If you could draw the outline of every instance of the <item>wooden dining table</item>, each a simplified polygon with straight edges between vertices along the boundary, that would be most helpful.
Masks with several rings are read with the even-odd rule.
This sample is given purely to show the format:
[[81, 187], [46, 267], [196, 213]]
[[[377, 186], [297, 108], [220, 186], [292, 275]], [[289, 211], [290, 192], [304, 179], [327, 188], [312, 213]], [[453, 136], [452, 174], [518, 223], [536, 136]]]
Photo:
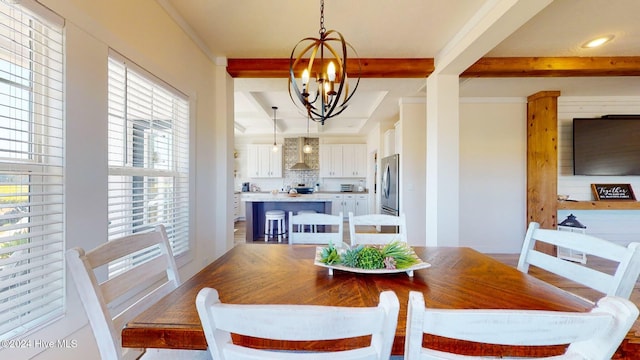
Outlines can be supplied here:
[[[392, 354], [403, 354], [409, 291], [423, 292], [427, 307], [451, 309], [525, 309], [584, 312], [592, 308], [593, 304], [470, 248], [462, 247], [414, 247], [416, 254], [431, 267], [414, 271], [413, 278], [404, 273], [388, 274], [362, 274], [337, 270], [330, 277], [328, 268], [314, 265], [316, 246], [279, 244], [240, 244], [231, 249], [140, 315], [128, 323], [122, 331], [122, 343], [124, 347], [146, 348], [207, 349], [207, 344], [195, 305], [196, 294], [204, 287], [217, 288], [222, 303], [247, 304], [303, 304], [360, 307], [377, 306], [380, 291], [393, 290], [399, 298], [400, 309]], [[425, 335], [423, 342], [427, 347], [464, 354], [494, 356], [548, 356], [563, 353], [565, 346], [539, 347], [511, 347], [465, 342]], [[327, 349], [337, 350], [361, 346], [369, 341], [367, 337], [352, 339], [316, 342], [298, 342], [276, 341], [234, 335], [233, 341], [251, 347], [290, 350]]]

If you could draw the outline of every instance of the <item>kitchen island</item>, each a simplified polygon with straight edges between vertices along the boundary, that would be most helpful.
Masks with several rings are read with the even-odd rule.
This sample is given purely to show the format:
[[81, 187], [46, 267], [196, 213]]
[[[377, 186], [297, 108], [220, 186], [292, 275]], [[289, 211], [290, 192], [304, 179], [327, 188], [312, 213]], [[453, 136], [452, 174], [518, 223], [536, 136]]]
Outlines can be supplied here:
[[285, 193], [279, 193], [275, 195], [268, 193], [243, 193], [241, 197], [241, 201], [245, 202], [246, 212], [246, 241], [251, 242], [258, 240], [264, 240], [265, 222], [265, 212], [269, 210], [284, 210], [287, 217], [289, 211], [296, 213], [300, 210], [313, 210], [319, 213], [324, 213], [331, 214], [332, 197], [328, 194], [300, 194], [296, 196], [290, 196]]

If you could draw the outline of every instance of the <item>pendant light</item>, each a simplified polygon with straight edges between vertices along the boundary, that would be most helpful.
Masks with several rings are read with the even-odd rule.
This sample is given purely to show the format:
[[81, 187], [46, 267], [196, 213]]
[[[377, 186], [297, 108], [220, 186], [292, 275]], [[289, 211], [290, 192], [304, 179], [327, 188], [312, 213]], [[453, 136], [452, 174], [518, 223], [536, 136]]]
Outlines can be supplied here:
[[273, 112], [274, 113], [273, 117], [274, 133], [274, 137], [272, 150], [273, 152], [277, 152], [278, 150], [278, 146], [276, 142], [276, 110], [279, 108], [275, 106], [272, 106]]
[[303, 152], [306, 154], [310, 154], [312, 151], [313, 150], [311, 145], [309, 143], [309, 124], [310, 120], [308, 116], [307, 121], [307, 136], [305, 139], [305, 144], [303, 148]]

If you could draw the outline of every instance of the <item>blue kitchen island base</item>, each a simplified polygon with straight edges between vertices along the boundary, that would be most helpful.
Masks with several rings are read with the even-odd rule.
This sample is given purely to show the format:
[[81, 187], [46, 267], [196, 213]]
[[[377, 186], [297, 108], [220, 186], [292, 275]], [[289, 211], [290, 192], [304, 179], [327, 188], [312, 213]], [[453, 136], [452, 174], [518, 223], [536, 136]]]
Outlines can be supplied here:
[[304, 199], [304, 195], [297, 197], [280, 197], [275, 200], [270, 200], [253, 199], [243, 200], [246, 204], [246, 242], [252, 242], [258, 240], [264, 241], [265, 235], [265, 212], [271, 210], [281, 210], [285, 211], [286, 217], [286, 225], [288, 228], [288, 216], [290, 211], [295, 214], [301, 210], [313, 210], [319, 213], [324, 213], [331, 214], [331, 205], [332, 201], [329, 199]]

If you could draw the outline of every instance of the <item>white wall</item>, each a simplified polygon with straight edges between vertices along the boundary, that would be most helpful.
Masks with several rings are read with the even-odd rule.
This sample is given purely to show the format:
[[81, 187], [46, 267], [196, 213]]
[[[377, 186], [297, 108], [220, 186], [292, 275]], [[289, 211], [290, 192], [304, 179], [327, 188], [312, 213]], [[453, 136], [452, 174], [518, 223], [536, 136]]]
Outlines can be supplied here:
[[[519, 253], [526, 228], [526, 99], [514, 98], [462, 98], [460, 106], [460, 246], [468, 246], [486, 253]], [[598, 117], [608, 114], [640, 114], [640, 97], [566, 97], [560, 96], [558, 100], [558, 123], [559, 129], [558, 149], [559, 165], [558, 194], [569, 194], [572, 200], [593, 200], [590, 183], [630, 183], [634, 189], [640, 189], [640, 176], [573, 176], [572, 157], [572, 118], [577, 117]], [[640, 238], [640, 210], [559, 210], [558, 223], [572, 213], [586, 226], [589, 234], [625, 245]]]
[[519, 253], [526, 228], [526, 99], [516, 98], [499, 99], [491, 98], [462, 98], [460, 106], [460, 246], [468, 246], [482, 252], [495, 253]]
[[[519, 253], [526, 226], [526, 98], [461, 98], [460, 103], [460, 206], [459, 246], [467, 246], [483, 252], [494, 253]], [[423, 99], [404, 99], [401, 103], [401, 140], [398, 144], [401, 162], [401, 210], [407, 214], [407, 226], [413, 240], [411, 245], [423, 245], [418, 239], [424, 239], [426, 235], [425, 217], [426, 149], [426, 123], [426, 105]]]
[[369, 194], [369, 213], [380, 213], [380, 192], [379, 190], [381, 182], [380, 161], [383, 150], [382, 140], [386, 129], [379, 124], [376, 124], [367, 136], [367, 150], [368, 158], [366, 187], [368, 188]]
[[[590, 184], [595, 183], [630, 183], [637, 199], [640, 195], [640, 176], [573, 176], [572, 122], [573, 118], [593, 118], [611, 114], [640, 114], [640, 97], [567, 97], [559, 96], [558, 101], [558, 124], [559, 128], [558, 149], [559, 176], [558, 183], [558, 194], [568, 194], [573, 200], [593, 200]], [[586, 231], [591, 235], [603, 238], [626, 246], [629, 242], [640, 240], [640, 210], [559, 210], [558, 215], [558, 223], [562, 222], [570, 214], [574, 214], [581, 223], [587, 227]]]
[[[232, 212], [226, 208], [214, 208], [214, 203], [233, 204], [223, 197], [231, 196], [231, 185], [216, 175], [218, 163], [226, 158], [232, 147], [232, 124], [229, 120], [225, 94], [216, 94], [216, 89], [230, 86], [228, 80], [220, 75], [219, 68], [210, 61], [175, 24], [154, 0], [122, 0], [100, 1], [68, 0], [40, 0], [43, 4], [66, 19], [66, 137], [66, 248], [80, 246], [89, 249], [107, 240], [107, 56], [110, 47], [189, 96], [192, 101], [191, 140], [192, 144], [191, 183], [192, 246], [191, 256], [179, 259], [181, 275], [185, 280], [228, 248], [227, 240], [232, 232]], [[70, 279], [67, 288], [67, 310], [65, 316], [39, 331], [26, 335], [28, 340], [72, 340], [76, 347], [47, 349], [36, 346], [29, 348], [0, 350], [0, 359], [98, 359], [99, 355], [83, 310]], [[225, 166], [231, 168], [229, 160]]]
[[399, 198], [400, 212], [405, 214], [407, 223], [407, 232], [409, 236], [409, 243], [414, 246], [425, 246], [426, 230], [425, 224], [426, 212], [425, 202], [426, 190], [426, 97], [418, 98], [404, 98], [400, 100], [400, 123], [396, 130], [401, 132], [399, 137], [400, 141], [395, 144], [395, 153], [399, 153], [400, 167], [400, 179]]

